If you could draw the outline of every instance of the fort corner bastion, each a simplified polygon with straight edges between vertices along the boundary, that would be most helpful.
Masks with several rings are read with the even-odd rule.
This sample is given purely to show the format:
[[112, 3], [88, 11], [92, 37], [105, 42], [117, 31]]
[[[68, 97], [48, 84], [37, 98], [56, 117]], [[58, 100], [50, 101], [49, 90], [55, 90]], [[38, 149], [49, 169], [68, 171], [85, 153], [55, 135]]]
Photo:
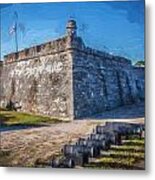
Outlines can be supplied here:
[[83, 40], [76, 33], [76, 22], [73, 20], [69, 20], [66, 27], [67, 31], [66, 35], [63, 37], [50, 42], [25, 49], [16, 53], [12, 53], [5, 56], [3, 62], [0, 62], [0, 107], [7, 107], [8, 102], [17, 103], [20, 107], [19, 111], [69, 119], [78, 119], [87, 117], [124, 105], [138, 102], [144, 99], [144, 69], [132, 66], [131, 61], [123, 57], [115, 56], [108, 53], [99, 51], [85, 46]]

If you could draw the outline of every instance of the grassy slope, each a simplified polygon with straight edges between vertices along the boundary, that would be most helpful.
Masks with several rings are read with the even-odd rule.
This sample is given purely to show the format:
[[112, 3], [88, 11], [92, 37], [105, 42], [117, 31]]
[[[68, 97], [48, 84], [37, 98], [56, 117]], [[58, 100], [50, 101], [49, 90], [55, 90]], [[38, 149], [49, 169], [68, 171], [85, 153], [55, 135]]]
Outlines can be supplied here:
[[7, 111], [1, 110], [0, 113], [0, 117], [1, 125], [3, 126], [20, 125], [38, 125], [44, 123], [55, 123], [62, 122], [62, 121], [56, 118], [52, 118], [43, 116], [35, 115], [24, 113], [12, 111]]
[[134, 140], [129, 140], [124, 143], [120, 146], [112, 146], [112, 147], [109, 151], [98, 158], [93, 162], [85, 166], [88, 168], [92, 168], [107, 169], [144, 169], [144, 167], [138, 168], [140, 167], [136, 167], [136, 164], [140, 162], [141, 162], [144, 164], [145, 151], [144, 146], [144, 139], [141, 140], [137, 139], [132, 139]]

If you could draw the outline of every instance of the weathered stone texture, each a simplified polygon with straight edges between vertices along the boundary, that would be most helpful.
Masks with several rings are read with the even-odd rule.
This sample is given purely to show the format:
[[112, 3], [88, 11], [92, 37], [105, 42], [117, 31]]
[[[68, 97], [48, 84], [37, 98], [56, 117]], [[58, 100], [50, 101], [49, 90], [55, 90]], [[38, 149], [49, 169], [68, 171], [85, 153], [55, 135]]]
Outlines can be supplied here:
[[97, 51], [89, 48], [85, 48], [84, 44], [81, 46], [77, 46], [74, 51], [73, 60], [73, 80], [74, 88], [73, 92], [74, 96], [74, 112], [75, 118], [89, 117], [90, 116], [101, 112], [105, 110], [109, 110], [113, 108], [117, 107], [121, 105], [130, 104], [139, 101], [139, 94], [138, 90], [136, 86], [136, 76], [133, 71], [133, 68], [130, 61], [126, 59], [121, 57], [117, 57], [106, 53]]
[[[66, 51], [58, 52], [53, 49], [52, 50], [56, 53], [52, 54], [42, 55], [36, 57], [34, 56], [28, 59], [10, 63], [6, 63], [3, 68], [2, 78], [3, 86], [3, 96], [4, 96], [3, 100], [0, 105], [5, 106], [9, 100], [20, 103], [22, 111], [54, 116], [59, 117], [70, 117], [72, 114], [71, 109], [72, 111], [71, 105], [72, 106], [70, 99], [70, 95], [72, 94], [71, 89], [71, 81], [70, 81], [72, 73], [71, 64], [71, 58], [70, 54]], [[59, 47], [57, 45], [55, 49]]]
[[143, 67], [133, 67], [133, 70], [136, 77], [136, 87], [137, 87], [140, 99], [144, 100], [145, 98], [145, 87], [144, 89], [145, 85], [145, 68]]
[[2, 77], [2, 73], [3, 65], [3, 61], [0, 60], [0, 103], [2, 99], [2, 92], [1, 94], [2, 90], [2, 79], [1, 81]]
[[[130, 60], [123, 57], [116, 56], [87, 47], [86, 47], [81, 38], [76, 36], [76, 32], [69, 29], [68, 35], [62, 38], [21, 51], [17, 53], [13, 53], [6, 56], [3, 65], [3, 69], [0, 67], [1, 79], [1, 106], [6, 106], [8, 101], [17, 102], [21, 105], [21, 111], [30, 112], [52, 116], [68, 118], [81, 118], [88, 117], [101, 112], [112, 109], [119, 106], [134, 103], [144, 98], [144, 78], [143, 73], [133, 67]], [[76, 25], [75, 22], [70, 22], [71, 24], [69, 28]]]

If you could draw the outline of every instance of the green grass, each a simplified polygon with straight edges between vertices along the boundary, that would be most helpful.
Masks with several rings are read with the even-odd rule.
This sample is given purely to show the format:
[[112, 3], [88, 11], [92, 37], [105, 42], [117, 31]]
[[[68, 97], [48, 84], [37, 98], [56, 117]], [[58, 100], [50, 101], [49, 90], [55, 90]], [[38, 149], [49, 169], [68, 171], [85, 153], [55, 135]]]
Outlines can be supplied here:
[[127, 152], [125, 151], [132, 152], [143, 152], [144, 151], [144, 147], [138, 146], [134, 145], [136, 146], [127, 145], [124, 145], [120, 146], [113, 146], [112, 145], [111, 150], [118, 151], [118, 152], [121, 151]]
[[127, 151], [111, 151], [113, 150], [109, 151], [110, 155], [110, 156], [114, 158], [120, 156], [118, 157], [125, 158], [129, 158], [127, 157], [131, 158], [134, 157], [132, 158], [138, 159], [142, 159], [143, 161], [144, 157], [144, 152], [132, 152], [125, 150]]
[[36, 115], [24, 113], [13, 111], [8, 111], [2, 110], [0, 111], [0, 115], [1, 125], [3, 126], [20, 125], [39, 125], [45, 123], [58, 123], [63, 121], [56, 118], [51, 118], [49, 117]]
[[131, 139], [129, 140], [125, 140], [123, 144], [125, 145], [136, 146], [134, 145], [138, 146], [136, 145], [140, 146], [143, 146], [143, 148], [145, 144], [144, 139]]
[[103, 158], [99, 158], [101, 159], [95, 162], [93, 162], [85, 166], [85, 167], [89, 168], [102, 169], [136, 169], [133, 166], [136, 161], [134, 158], [124, 158], [126, 159], [109, 157], [105, 157]]
[[144, 145], [144, 139], [132, 139], [124, 142], [123, 145], [119, 146], [112, 146], [107, 152], [107, 153], [102, 152], [102, 154], [100, 158], [96, 158], [94, 161], [89, 164], [88, 164], [84, 167], [90, 168], [109, 169], [145, 169], [142, 167], [136, 167], [137, 163], [142, 162], [144, 163], [145, 152]]

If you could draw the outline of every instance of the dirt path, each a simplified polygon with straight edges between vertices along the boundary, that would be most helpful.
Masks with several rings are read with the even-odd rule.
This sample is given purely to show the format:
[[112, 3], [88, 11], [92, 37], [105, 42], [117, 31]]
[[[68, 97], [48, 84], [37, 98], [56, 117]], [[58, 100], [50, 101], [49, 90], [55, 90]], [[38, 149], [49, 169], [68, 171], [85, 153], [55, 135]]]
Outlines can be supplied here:
[[72, 142], [75, 142], [78, 138], [83, 136], [87, 136], [87, 134], [91, 133], [96, 124], [97, 123], [91, 122], [86, 121], [84, 122], [74, 122], [68, 123], [54, 124], [47, 127], [34, 128], [25, 130], [19, 130], [15, 131], [3, 132], [1, 134], [1, 149], [7, 151], [11, 151], [10, 156], [10, 164], [15, 165], [20, 165], [29, 166], [33, 165], [35, 161], [39, 158], [45, 159], [46, 160], [52, 156], [54, 154], [59, 153], [64, 144]]
[[[2, 160], [1, 159], [0, 164], [4, 165], [21, 166], [33, 166], [36, 160], [41, 158], [44, 162], [45, 161], [49, 160], [52, 156], [53, 155], [59, 153], [64, 144], [74, 142], [80, 137], [84, 137], [91, 133], [92, 132], [94, 127], [98, 124], [103, 124], [107, 121], [104, 118], [104, 122], [103, 120], [82, 120], [74, 121], [69, 123], [65, 123], [53, 124], [48, 126], [36, 128], [17, 130], [7, 131], [1, 132], [1, 151], [8, 152], [7, 159]], [[144, 123], [144, 118], [135, 118], [133, 119], [112, 119], [109, 121], [116, 121], [137, 122]]]
[[[11, 152], [9, 156], [9, 164], [13, 165], [22, 166], [33, 166], [36, 160], [41, 158], [44, 162], [45, 161], [49, 160], [52, 156], [53, 155], [59, 153], [64, 144], [74, 142], [76, 142], [79, 137], [84, 137], [91, 133], [96, 125], [100, 123], [104, 124], [103, 122], [99, 121], [76, 121], [69, 123], [54, 124], [47, 127], [34, 128], [25, 130], [19, 130], [15, 131], [3, 132], [1, 134], [1, 150], [4, 151], [9, 151]], [[132, 120], [130, 121], [143, 122], [143, 118], [138, 120]]]

